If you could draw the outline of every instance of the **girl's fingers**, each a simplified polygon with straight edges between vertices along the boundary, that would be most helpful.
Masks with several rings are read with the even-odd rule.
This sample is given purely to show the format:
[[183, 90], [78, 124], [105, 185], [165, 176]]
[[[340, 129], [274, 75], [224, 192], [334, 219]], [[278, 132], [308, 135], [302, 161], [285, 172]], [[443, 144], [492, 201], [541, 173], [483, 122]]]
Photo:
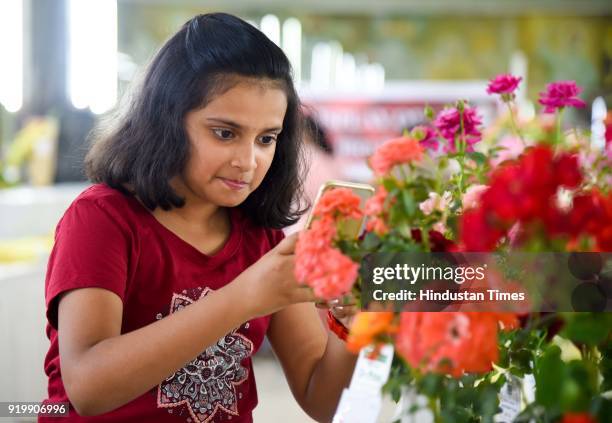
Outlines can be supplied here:
[[292, 295], [292, 303], [313, 302], [317, 301], [317, 297], [315, 296], [312, 288], [308, 286], [299, 286], [293, 290]]
[[358, 311], [358, 308], [354, 305], [343, 305], [339, 306], [333, 307], [332, 308], [331, 310], [335, 317], [336, 317], [340, 319], [355, 315]]
[[318, 300], [315, 302], [315, 306], [318, 308], [323, 309], [329, 309], [330, 307], [327, 301], [323, 300]]

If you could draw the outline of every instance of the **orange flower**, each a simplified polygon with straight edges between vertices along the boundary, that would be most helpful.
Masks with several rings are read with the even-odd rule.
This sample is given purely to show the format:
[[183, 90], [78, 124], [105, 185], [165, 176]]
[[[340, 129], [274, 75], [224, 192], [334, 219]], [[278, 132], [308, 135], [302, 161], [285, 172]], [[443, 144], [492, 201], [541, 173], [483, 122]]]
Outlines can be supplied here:
[[587, 413], [565, 413], [561, 422], [562, 423], [597, 423], [597, 421], [594, 417]]
[[396, 343], [397, 351], [411, 366], [422, 370], [449, 374], [455, 377], [459, 377], [465, 372], [485, 373], [491, 370], [493, 364], [498, 358], [497, 336], [500, 317], [506, 320], [508, 325], [512, 323], [505, 314], [497, 313], [474, 313], [465, 312], [449, 313], [443, 312], [435, 313], [402, 313]]
[[391, 312], [360, 312], [355, 317], [351, 325], [347, 343], [347, 347], [351, 352], [358, 353], [361, 348], [370, 344], [374, 341], [375, 337], [381, 335], [390, 331], [394, 314]]
[[340, 215], [340, 217], [346, 217], [350, 218], [361, 219], [363, 215], [360, 209], [360, 205], [361, 201], [360, 197], [348, 188], [333, 188], [333, 189], [326, 191], [319, 200], [313, 212], [313, 215], [318, 217], [329, 216], [336, 218]]
[[394, 165], [418, 161], [422, 158], [423, 152], [423, 148], [418, 140], [406, 136], [390, 140], [384, 143], [378, 148], [370, 159], [370, 164], [375, 173], [380, 176], [389, 172]]

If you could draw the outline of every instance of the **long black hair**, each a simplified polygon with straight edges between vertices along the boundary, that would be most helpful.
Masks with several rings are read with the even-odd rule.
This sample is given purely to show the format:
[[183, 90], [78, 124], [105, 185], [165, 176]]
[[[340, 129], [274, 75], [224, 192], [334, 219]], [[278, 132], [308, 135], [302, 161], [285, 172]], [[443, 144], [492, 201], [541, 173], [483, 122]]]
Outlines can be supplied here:
[[136, 195], [149, 210], [159, 207], [165, 210], [183, 206], [186, 202], [169, 186], [171, 178], [182, 173], [189, 156], [189, 141], [184, 125], [184, 117], [189, 111], [203, 107], [216, 96], [228, 90], [238, 77], [267, 79], [279, 85], [287, 96], [287, 108], [272, 164], [260, 186], [238, 207], [257, 224], [273, 228], [281, 228], [296, 222], [304, 211], [300, 206], [302, 190], [302, 117], [299, 99], [293, 84], [291, 66], [283, 51], [256, 28], [237, 17], [222, 12], [195, 16], [190, 20], [161, 47], [146, 69], [142, 82], [134, 88], [132, 94], [126, 97], [115, 115], [108, 118], [91, 133], [92, 145], [85, 159], [85, 170], [91, 181], [104, 183], [129, 195]]

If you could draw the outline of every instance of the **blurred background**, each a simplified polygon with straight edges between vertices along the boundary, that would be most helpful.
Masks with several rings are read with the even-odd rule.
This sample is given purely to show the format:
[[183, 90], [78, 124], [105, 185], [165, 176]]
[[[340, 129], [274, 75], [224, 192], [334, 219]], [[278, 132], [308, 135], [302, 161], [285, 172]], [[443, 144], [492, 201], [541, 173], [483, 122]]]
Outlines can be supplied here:
[[[486, 123], [496, 117], [500, 106], [485, 93], [487, 80], [505, 71], [524, 77], [517, 99], [523, 115], [535, 114], [534, 102], [548, 81], [573, 79], [584, 89], [581, 97], [590, 105], [567, 116], [578, 126], [592, 129], [595, 142], [601, 135], [602, 123], [612, 99], [612, 2], [605, 0], [296, 0], [1, 0], [0, 5], [0, 371], [0, 401], [39, 401], [46, 396], [46, 380], [42, 366], [48, 343], [44, 333], [44, 273], [56, 223], [70, 202], [88, 185], [82, 173], [82, 160], [88, 146], [86, 136], [100, 117], [111, 109], [162, 43], [193, 15], [221, 10], [243, 17], [283, 48], [293, 65], [295, 82], [316, 126], [311, 154], [314, 171], [309, 184], [315, 188], [328, 177], [365, 182], [371, 177], [363, 159], [380, 143], [424, 121], [423, 109], [426, 104], [436, 108], [462, 97], [479, 106]], [[260, 401], [255, 421], [310, 421], [294, 404], [281, 372], [269, 350], [256, 359]]]

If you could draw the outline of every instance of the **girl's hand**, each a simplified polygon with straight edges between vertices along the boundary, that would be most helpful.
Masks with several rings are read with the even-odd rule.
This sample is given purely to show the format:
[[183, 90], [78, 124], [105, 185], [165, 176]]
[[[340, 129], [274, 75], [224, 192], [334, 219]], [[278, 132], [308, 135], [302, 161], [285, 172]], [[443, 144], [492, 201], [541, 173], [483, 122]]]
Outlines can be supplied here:
[[349, 328], [354, 316], [359, 311], [354, 298], [350, 293], [349, 295], [342, 298], [339, 298], [317, 303], [317, 307], [322, 308], [329, 308], [334, 317], [340, 321], [345, 327]]
[[278, 245], [263, 256], [236, 278], [235, 283], [239, 284], [241, 294], [252, 308], [252, 315], [256, 317], [270, 314], [292, 304], [304, 302], [312, 302], [316, 300], [311, 288], [299, 284], [294, 275], [295, 259], [294, 251], [298, 236], [297, 232], [282, 240]]

